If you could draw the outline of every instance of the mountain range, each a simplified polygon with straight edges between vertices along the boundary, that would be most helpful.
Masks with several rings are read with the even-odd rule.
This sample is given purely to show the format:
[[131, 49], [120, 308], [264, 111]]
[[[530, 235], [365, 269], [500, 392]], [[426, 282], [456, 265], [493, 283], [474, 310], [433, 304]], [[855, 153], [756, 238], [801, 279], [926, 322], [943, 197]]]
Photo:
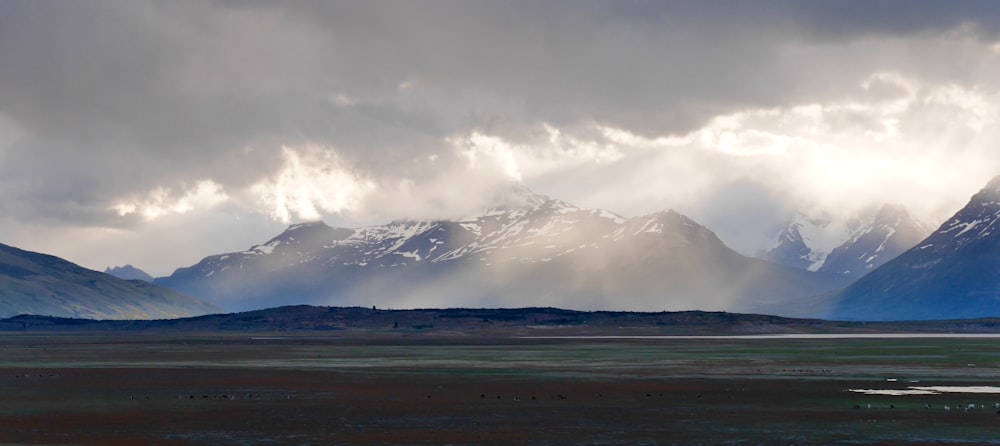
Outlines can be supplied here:
[[[1000, 315], [1000, 180], [999, 176], [971, 198], [968, 204], [924, 239], [905, 249], [925, 229], [898, 206], [883, 206], [868, 217], [858, 219], [840, 245], [821, 256], [807, 243], [809, 230], [801, 221], [785, 230], [781, 242], [802, 261], [792, 267], [744, 256], [729, 248], [707, 228], [672, 210], [627, 219], [603, 210], [582, 208], [521, 189], [482, 214], [454, 220], [400, 221], [359, 228], [333, 228], [319, 221], [293, 225], [273, 239], [244, 251], [210, 256], [151, 283], [121, 279], [50, 256], [0, 245], [0, 317], [25, 313], [100, 319], [173, 318], [228, 310], [239, 311], [295, 304], [396, 307], [560, 307], [577, 309], [645, 311], [682, 310], [721, 310], [845, 320], [915, 320], [976, 318]], [[112, 274], [135, 274], [138, 268], [108, 268]]]
[[583, 208], [519, 189], [512, 198], [480, 215], [456, 220], [402, 221], [361, 228], [332, 228], [321, 222], [294, 225], [273, 239], [244, 251], [210, 256], [154, 283], [209, 300], [229, 310], [239, 311], [295, 303], [326, 305], [373, 305], [409, 308], [416, 306], [553, 306], [580, 309], [676, 310], [697, 309], [752, 310], [763, 304], [774, 305], [843, 287], [847, 278], [780, 266], [742, 255], [727, 247], [708, 229], [672, 210], [627, 219], [603, 210]]
[[968, 204], [917, 245], [852, 284], [831, 299], [832, 309], [823, 316], [839, 319], [870, 320], [928, 319], [975, 317], [1000, 314], [1000, 177], [996, 177], [984, 188], [972, 197]]
[[195, 298], [145, 282], [119, 279], [113, 276], [84, 268], [54, 256], [28, 251], [0, 244], [0, 317], [8, 317], [20, 314], [33, 314], [92, 319], [152, 319], [185, 317], [220, 312], [218, 307]]
[[872, 207], [846, 220], [838, 221], [825, 214], [810, 217], [803, 213], [797, 213], [790, 223], [780, 231], [773, 247], [763, 254], [761, 258], [782, 265], [830, 274], [842, 275], [854, 279], [861, 277], [914, 246], [932, 232], [932, 228], [912, 217], [904, 207], [897, 205], [885, 204], [880, 207]]

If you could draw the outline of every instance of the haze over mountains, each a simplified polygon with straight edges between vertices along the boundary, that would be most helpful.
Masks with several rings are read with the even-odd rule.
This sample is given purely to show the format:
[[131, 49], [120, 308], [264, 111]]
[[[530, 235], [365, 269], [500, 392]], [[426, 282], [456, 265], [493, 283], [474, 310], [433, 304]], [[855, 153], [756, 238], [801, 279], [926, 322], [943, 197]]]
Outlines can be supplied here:
[[842, 275], [855, 279], [862, 276], [914, 246], [932, 232], [933, 228], [913, 218], [905, 208], [899, 205], [885, 204], [880, 207], [872, 207], [850, 218], [837, 221], [826, 214], [811, 218], [799, 212], [779, 234], [775, 245], [760, 257], [782, 265], [830, 274]]
[[[811, 228], [799, 219], [784, 230], [779, 244], [767, 254], [792, 266], [746, 257], [727, 247], [711, 230], [672, 210], [627, 219], [605, 210], [582, 208], [519, 188], [479, 215], [454, 220], [402, 221], [359, 228], [333, 228], [319, 221], [293, 225], [273, 239], [244, 251], [210, 256], [151, 284], [138, 280], [123, 280], [83, 268], [58, 258], [0, 245], [0, 317], [25, 313], [101, 319], [174, 318], [222, 311], [239, 311], [295, 304], [396, 307], [558, 307], [580, 310], [718, 310], [855, 320], [956, 319], [1000, 315], [1000, 180], [998, 176], [971, 199], [967, 205], [924, 240], [913, 243], [926, 229], [899, 206], [887, 205], [846, 225], [849, 237], [828, 253], [809, 247]], [[143, 278], [141, 270], [130, 265], [107, 269], [107, 273]], [[167, 287], [219, 305], [214, 305], [162, 287]]]
[[[846, 224], [846, 239], [827, 253], [809, 248], [806, 225], [794, 221], [771, 256], [782, 250], [800, 254], [793, 268], [746, 257], [726, 247], [711, 231], [673, 210], [626, 219], [606, 211], [582, 208], [527, 192], [519, 204], [496, 207], [479, 216], [453, 221], [401, 221], [359, 229], [331, 228], [322, 223], [295, 225], [273, 239], [248, 251], [212, 256], [156, 282], [214, 301], [229, 309], [251, 309], [287, 303], [287, 295], [297, 296], [298, 303], [333, 305], [381, 305], [411, 307], [415, 301], [434, 306], [524, 306], [547, 305], [578, 309], [671, 310], [682, 309], [723, 310], [842, 319], [932, 319], [994, 316], [1000, 313], [1000, 262], [994, 224], [1000, 217], [1000, 176], [938, 230], [921, 242], [928, 229], [899, 206], [885, 205]], [[833, 291], [863, 276], [842, 292]]]
[[996, 177], [971, 199], [967, 205], [944, 223], [932, 234], [912, 248], [849, 286], [833, 300], [836, 306], [825, 316], [840, 319], [887, 320], [961, 318], [1000, 314], [1000, 177]]
[[404, 307], [423, 306], [553, 306], [578, 309], [674, 310], [694, 309], [752, 310], [762, 303], [775, 304], [835, 289], [848, 283], [844, 278], [789, 268], [743, 256], [724, 245], [710, 230], [671, 210], [627, 219], [603, 210], [579, 208], [565, 202], [522, 190], [506, 202], [477, 216], [454, 220], [430, 221], [398, 221], [383, 225], [352, 229], [332, 228], [320, 222], [295, 225], [273, 239], [246, 251], [210, 256], [155, 283], [208, 299], [230, 310], [245, 310], [294, 303]]

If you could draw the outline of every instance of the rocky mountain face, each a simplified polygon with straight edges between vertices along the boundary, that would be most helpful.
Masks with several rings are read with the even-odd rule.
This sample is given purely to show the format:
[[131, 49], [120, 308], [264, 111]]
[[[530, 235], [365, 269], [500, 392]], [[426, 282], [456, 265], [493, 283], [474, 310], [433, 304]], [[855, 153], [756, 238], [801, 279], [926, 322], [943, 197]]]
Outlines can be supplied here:
[[106, 274], [90, 270], [53, 256], [23, 250], [0, 244], [0, 317], [9, 317], [21, 314], [30, 314], [93, 319], [156, 319], [185, 317], [220, 312], [218, 307], [175, 291], [144, 282], [122, 280]]
[[971, 198], [968, 204], [928, 237], [909, 250], [863, 277], [835, 297], [836, 304], [826, 317], [843, 319], [890, 320], [915, 319], [942, 319], [993, 316], [1000, 315], [1000, 176]]
[[932, 228], [912, 218], [906, 209], [897, 205], [885, 204], [878, 211], [863, 218], [859, 218], [854, 230], [846, 241], [832, 250], [826, 257], [818, 271], [831, 274], [843, 275], [853, 278], [861, 277], [911, 248], [932, 232]]
[[139, 280], [147, 282], [152, 282], [154, 278], [144, 271], [131, 265], [126, 265], [122, 266], [109, 267], [105, 269], [104, 273], [125, 280]]
[[794, 268], [816, 271], [822, 264], [827, 253], [819, 245], [817, 236], [831, 231], [826, 230], [830, 223], [829, 219], [824, 217], [810, 218], [798, 212], [790, 223], [780, 231], [776, 238], [775, 244], [760, 257], [766, 260], [777, 264]]
[[521, 199], [464, 219], [437, 221], [397, 221], [384, 225], [359, 228], [332, 228], [320, 222], [293, 225], [272, 240], [242, 252], [210, 256], [155, 283], [212, 301], [232, 311], [292, 304], [350, 305], [404, 307], [487, 307], [552, 306], [580, 309], [672, 310], [703, 309], [753, 310], [757, 303], [773, 303], [831, 290], [846, 283], [843, 279], [777, 266], [761, 260], [744, 257], [724, 245], [711, 231], [672, 210], [628, 219], [603, 210], [579, 208], [545, 196], [526, 194]]
[[848, 220], [839, 222], [824, 216], [809, 218], [801, 214], [796, 215], [792, 222], [779, 233], [776, 244], [761, 257], [767, 260], [782, 265], [855, 279], [862, 276], [914, 246], [931, 232], [932, 228], [912, 218], [905, 208], [896, 205], [886, 204], [878, 208], [872, 208]]

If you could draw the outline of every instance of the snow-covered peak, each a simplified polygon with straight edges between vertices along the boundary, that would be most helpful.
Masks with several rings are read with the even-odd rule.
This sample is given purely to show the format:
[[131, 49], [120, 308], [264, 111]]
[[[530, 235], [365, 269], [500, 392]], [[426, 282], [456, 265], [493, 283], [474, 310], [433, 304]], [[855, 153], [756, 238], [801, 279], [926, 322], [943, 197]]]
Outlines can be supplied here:
[[522, 185], [516, 185], [495, 195], [491, 205], [478, 214], [464, 216], [456, 221], [466, 223], [474, 223], [485, 218], [498, 218], [504, 220], [514, 220], [522, 218], [529, 214], [546, 213], [569, 213], [583, 210], [590, 211], [589, 209], [583, 209], [561, 200], [551, 198], [545, 195], [535, 193]]
[[267, 242], [265, 245], [271, 244], [275, 242], [288, 242], [298, 240], [321, 238], [329, 236], [335, 229], [327, 225], [322, 221], [314, 221], [289, 225], [287, 229], [277, 236]]
[[296, 231], [303, 229], [318, 228], [331, 228], [320, 220], [315, 220], [317, 221], [305, 222], [291, 225], [287, 228], [285, 232], [289, 232]]
[[687, 217], [673, 210], [668, 210], [635, 217], [627, 220], [623, 222], [626, 228], [626, 234], [639, 235], [645, 233], [661, 234], [675, 236], [680, 236], [684, 238], [695, 238], [698, 233], [705, 232], [710, 232], [704, 227]]
[[816, 216], [808, 216], [799, 212], [793, 221], [802, 237], [803, 242], [813, 251], [818, 254], [814, 260], [820, 264], [825, 255], [844, 242], [857, 227], [863, 225], [858, 219], [844, 220], [833, 219], [827, 212]]
[[922, 245], [928, 248], [934, 246], [936, 250], [955, 248], [968, 244], [977, 239], [984, 238], [1000, 230], [1000, 176], [996, 176], [988, 184], [971, 198], [967, 205], [946, 222], [929, 238], [929, 242]]
[[320, 221], [291, 224], [285, 231], [263, 244], [253, 246], [242, 254], [250, 255], [271, 254], [283, 246], [296, 247], [297, 252], [302, 246], [307, 249], [313, 246], [320, 245], [349, 236], [354, 231], [341, 228], [333, 228]]
[[495, 194], [487, 207], [481, 212], [460, 218], [456, 221], [465, 222], [474, 222], [485, 217], [494, 217], [514, 213], [516, 218], [530, 211], [543, 206], [551, 202], [558, 202], [568, 206], [568, 204], [554, 200], [545, 195], [535, 193], [523, 185], [516, 184], [508, 188], [500, 191]]
[[813, 213], [797, 212], [786, 226], [778, 233], [772, 246], [761, 258], [783, 265], [815, 271], [821, 267], [827, 256], [832, 250], [847, 240], [855, 227], [860, 225], [857, 219], [834, 219], [827, 213]]
[[950, 219], [943, 224], [933, 236], [939, 248], [949, 245], [957, 247], [968, 244], [977, 239], [984, 238], [1000, 231], [1000, 188], [1000, 176], [998, 176], [972, 198], [968, 204]]
[[549, 262], [554, 260], [599, 258], [605, 250], [626, 250], [656, 246], [657, 250], [696, 246], [723, 246], [713, 233], [690, 219], [672, 210], [627, 219], [606, 210], [578, 207], [566, 202], [535, 193], [517, 186], [496, 203], [501, 206], [487, 209], [480, 214], [457, 220], [397, 220], [386, 224], [355, 228], [332, 228], [319, 221], [291, 225], [284, 232], [265, 243], [253, 246], [246, 251], [210, 257], [180, 274], [216, 278], [220, 274], [236, 274], [246, 268], [264, 268], [271, 271], [309, 267], [320, 271], [341, 268], [424, 268], [441, 263], [495, 267]]
[[798, 212], [787, 226], [780, 232], [773, 247], [762, 257], [773, 262], [812, 271], [831, 272], [837, 274], [858, 275], [863, 274], [912, 246], [930, 232], [930, 228], [912, 218], [904, 207], [894, 204], [885, 204], [878, 207], [868, 207], [849, 218], [833, 218], [828, 212], [815, 215]]
[[[997, 295], [998, 284], [996, 271], [1000, 270], [1000, 258], [996, 255], [1000, 242], [1000, 177], [996, 177], [972, 197], [964, 207], [940, 226], [934, 233], [916, 243], [909, 249], [854, 283], [838, 296], [839, 303], [833, 319], [890, 319], [899, 320], [976, 318], [998, 314]], [[898, 237], [905, 225], [893, 237]]]
[[903, 224], [904, 220], [910, 219], [909, 213], [902, 205], [886, 203], [882, 206], [875, 215], [873, 223], [875, 225], [886, 225], [894, 227]]
[[552, 201], [551, 198], [545, 195], [536, 193], [525, 186], [521, 184], [516, 184], [495, 194], [492, 200], [491, 208], [505, 208], [509, 209], [524, 208], [531, 208], [540, 206], [547, 202]]
[[848, 240], [828, 254], [818, 272], [847, 276], [859, 277], [866, 274], [913, 247], [927, 236], [931, 231], [930, 227], [914, 219], [904, 207], [894, 204], [885, 204], [876, 210], [870, 209], [854, 219], [855, 225]]
[[647, 219], [659, 221], [673, 225], [677, 225], [689, 227], [702, 227], [700, 225], [686, 216], [672, 209], [653, 213], [638, 217], [638, 219]]

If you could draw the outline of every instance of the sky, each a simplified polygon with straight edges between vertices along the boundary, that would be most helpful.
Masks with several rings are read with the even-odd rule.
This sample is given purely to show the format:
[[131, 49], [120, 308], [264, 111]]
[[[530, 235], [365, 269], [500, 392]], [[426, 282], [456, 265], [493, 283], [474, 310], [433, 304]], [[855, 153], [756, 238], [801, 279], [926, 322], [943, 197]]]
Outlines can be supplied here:
[[86, 1], [0, 1], [0, 243], [57, 255], [93, 269], [130, 263], [160, 277], [211, 254], [243, 250], [273, 237], [291, 223], [321, 219], [333, 226], [357, 227], [402, 219], [452, 218], [476, 213], [512, 183], [584, 207], [601, 208], [629, 217], [673, 208], [713, 230], [730, 246], [749, 255], [763, 248], [795, 211], [847, 216], [866, 206], [895, 202], [936, 227], [1000, 172], [1000, 2], [986, 1], [443, 1]]

